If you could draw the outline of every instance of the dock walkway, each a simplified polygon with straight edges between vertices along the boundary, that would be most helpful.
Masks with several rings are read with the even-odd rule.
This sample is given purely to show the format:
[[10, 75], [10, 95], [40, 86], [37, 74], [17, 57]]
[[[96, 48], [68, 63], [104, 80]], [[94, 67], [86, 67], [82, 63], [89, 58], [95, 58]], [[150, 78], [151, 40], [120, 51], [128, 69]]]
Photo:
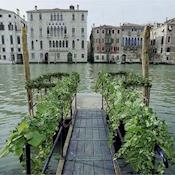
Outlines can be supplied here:
[[103, 111], [99, 109], [79, 109], [76, 117], [72, 135], [69, 146], [67, 155], [65, 159], [65, 162], [63, 171], [63, 175], [114, 175], [115, 173], [113, 164], [112, 157], [109, 146], [108, 145], [108, 140], [106, 122]]

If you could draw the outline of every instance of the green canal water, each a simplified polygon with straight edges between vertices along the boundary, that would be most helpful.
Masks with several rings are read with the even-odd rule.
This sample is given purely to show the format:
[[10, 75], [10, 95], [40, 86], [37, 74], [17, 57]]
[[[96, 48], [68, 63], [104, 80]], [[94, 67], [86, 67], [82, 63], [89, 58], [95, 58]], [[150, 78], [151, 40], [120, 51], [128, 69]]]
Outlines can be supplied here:
[[[23, 65], [0, 65], [0, 125], [0, 148], [2, 148], [5, 142], [9, 135], [10, 131], [14, 129], [17, 124], [25, 115], [27, 111], [26, 94], [24, 87], [24, 82]], [[171, 65], [151, 65], [150, 70], [150, 75], [153, 82], [153, 86], [151, 90], [151, 105], [157, 113], [159, 117], [167, 122], [169, 126], [169, 133], [173, 136], [175, 142], [175, 66]], [[123, 70], [124, 71], [132, 71], [137, 73], [141, 73], [141, 65], [126, 65], [92, 64], [58, 64], [54, 65], [31, 65], [31, 73], [32, 79], [42, 74], [49, 72], [67, 72], [69, 73], [75, 71], [80, 73], [81, 80], [79, 88], [79, 91], [85, 93], [89, 93], [93, 91], [92, 88], [98, 76], [98, 72], [102, 71], [109, 72], [115, 72]], [[18, 159], [13, 156], [8, 156], [8, 157], [0, 159], [0, 175], [20, 174], [19, 165]], [[171, 171], [172, 174], [175, 173], [175, 167]]]

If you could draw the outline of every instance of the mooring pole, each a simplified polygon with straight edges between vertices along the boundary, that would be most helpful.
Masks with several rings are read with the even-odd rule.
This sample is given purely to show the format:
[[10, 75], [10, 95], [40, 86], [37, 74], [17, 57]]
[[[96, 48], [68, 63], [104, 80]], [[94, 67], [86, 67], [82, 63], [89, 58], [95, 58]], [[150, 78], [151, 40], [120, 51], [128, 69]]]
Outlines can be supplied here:
[[[149, 56], [150, 40], [150, 32], [151, 28], [150, 26], [146, 26], [144, 30], [143, 40], [142, 55], [142, 70], [144, 79], [147, 79], [148, 81], [149, 77]], [[149, 88], [148, 86], [144, 86], [143, 89], [143, 94], [144, 102], [146, 106], [149, 106], [149, 99], [150, 95]]]
[[[25, 79], [26, 81], [30, 80], [30, 72], [29, 59], [29, 55], [27, 45], [27, 31], [26, 27], [23, 27], [22, 30], [22, 40], [23, 56], [23, 61], [24, 67]], [[31, 89], [27, 89], [28, 106], [28, 108], [30, 116], [34, 115], [33, 114], [33, 106], [32, 95], [32, 91]]]
[[[24, 69], [25, 79], [26, 81], [30, 80], [30, 72], [29, 61], [29, 57], [27, 45], [27, 30], [25, 26], [22, 29], [22, 43], [23, 55], [23, 59]], [[26, 174], [31, 174], [31, 160], [30, 156], [32, 155], [30, 155], [31, 149], [30, 151], [30, 146], [27, 142], [26, 147]], [[32, 91], [31, 89], [27, 89], [28, 108], [29, 115], [32, 116], [33, 116], [33, 104], [32, 95]]]

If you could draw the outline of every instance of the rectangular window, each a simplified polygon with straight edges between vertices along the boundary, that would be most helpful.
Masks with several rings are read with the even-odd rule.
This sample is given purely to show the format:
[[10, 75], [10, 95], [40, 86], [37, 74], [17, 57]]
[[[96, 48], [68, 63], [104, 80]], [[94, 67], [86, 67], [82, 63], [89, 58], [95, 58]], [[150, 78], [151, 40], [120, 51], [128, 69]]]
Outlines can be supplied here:
[[39, 20], [42, 20], [42, 14], [40, 12], [39, 16]]
[[4, 30], [4, 25], [1, 21], [0, 26], [0, 30]]
[[162, 36], [161, 40], [161, 44], [165, 43], [164, 42], [164, 36]]
[[44, 58], [43, 57], [43, 53], [40, 53], [40, 59]]
[[85, 19], [84, 14], [83, 13], [81, 18], [83, 22]]
[[32, 59], [35, 59], [35, 54], [33, 52], [31, 55]]
[[82, 44], [81, 45], [82, 49], [84, 49], [84, 40], [82, 40]]
[[14, 48], [11, 48], [11, 52], [14, 52]]
[[40, 28], [40, 37], [42, 37], [42, 28]]
[[34, 50], [34, 41], [31, 41], [31, 49]]
[[17, 43], [20, 44], [20, 36], [17, 36]]
[[2, 34], [1, 38], [2, 44], [5, 44], [4, 34], [3, 36]]
[[60, 57], [60, 53], [57, 53], [57, 59], [61, 58]]
[[6, 60], [6, 55], [3, 55], [3, 59]]
[[80, 55], [83, 57], [81, 58], [84, 58], [84, 54]]
[[18, 52], [21, 52], [21, 48], [18, 48]]
[[14, 36], [10, 35], [10, 44], [13, 44], [13, 37]]
[[2, 51], [5, 52], [7, 50], [4, 48], [2, 48]]
[[99, 56], [97, 54], [96, 59], [97, 60], [99, 60]]
[[40, 41], [40, 49], [43, 49], [43, 43], [44, 42]]
[[51, 39], [49, 42], [49, 46], [51, 49], [52, 46]]
[[75, 18], [75, 14], [72, 14], [72, 19], [74, 22]]
[[75, 28], [72, 28], [72, 36], [75, 36]]
[[31, 12], [30, 16], [30, 20], [33, 21], [33, 14]]
[[31, 37], [35, 36], [34, 35], [34, 30], [35, 29], [31, 28]]
[[168, 43], [170, 43], [171, 39], [170, 35], [168, 38]]
[[81, 34], [84, 35], [84, 28], [81, 28]]

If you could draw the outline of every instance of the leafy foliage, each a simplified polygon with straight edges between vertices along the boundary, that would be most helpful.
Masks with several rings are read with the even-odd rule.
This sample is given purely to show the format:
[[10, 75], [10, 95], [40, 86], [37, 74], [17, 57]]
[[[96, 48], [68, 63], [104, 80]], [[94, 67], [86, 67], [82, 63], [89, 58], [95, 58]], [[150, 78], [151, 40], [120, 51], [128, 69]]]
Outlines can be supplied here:
[[51, 82], [55, 79], [56, 81], [62, 78], [62, 77], [69, 76], [69, 74], [65, 73], [51, 73], [43, 75], [42, 75], [37, 78], [33, 80], [30, 80], [26, 82], [26, 89], [37, 89], [48, 88], [53, 87], [57, 84], [53, 82]]
[[151, 108], [146, 107], [142, 101], [140, 93], [135, 89], [126, 88], [126, 82], [133, 82], [129, 84], [136, 87], [145, 81], [140, 78], [136, 77], [133, 75], [125, 77], [121, 76], [116, 80], [116, 75], [115, 77], [110, 74], [105, 74], [101, 73], [96, 85], [96, 90], [99, 90], [104, 97], [106, 101], [107, 105], [107, 113], [109, 117], [109, 122], [111, 145], [117, 134], [117, 129], [122, 121], [124, 125], [126, 133], [124, 138], [124, 142], [119, 152], [115, 154], [115, 158], [124, 157], [127, 162], [130, 163], [134, 170], [139, 173], [145, 175], [151, 174], [153, 173], [158, 174], [162, 174], [165, 168], [162, 162], [159, 162], [157, 166], [154, 163], [155, 150], [154, 149], [156, 144], [162, 148], [166, 154], [169, 162], [173, 163], [174, 156], [173, 147], [173, 140], [169, 135], [167, 126], [165, 122], [158, 119], [158, 118]]
[[79, 76], [76, 72], [71, 75], [63, 78], [57, 82], [55, 87], [49, 92], [50, 93], [37, 103], [36, 112], [34, 117], [27, 116], [20, 122], [16, 128], [11, 134], [6, 143], [5, 146], [1, 152], [0, 157], [5, 156], [10, 153], [13, 153], [23, 159], [21, 164], [24, 164], [24, 148], [27, 143], [32, 146], [32, 174], [38, 174], [41, 172], [43, 164], [49, 153], [52, 146], [53, 140], [52, 141], [53, 136], [59, 128], [59, 123], [61, 119], [63, 111], [63, 116], [67, 116], [69, 111], [70, 103], [73, 97], [77, 90], [79, 80]]

